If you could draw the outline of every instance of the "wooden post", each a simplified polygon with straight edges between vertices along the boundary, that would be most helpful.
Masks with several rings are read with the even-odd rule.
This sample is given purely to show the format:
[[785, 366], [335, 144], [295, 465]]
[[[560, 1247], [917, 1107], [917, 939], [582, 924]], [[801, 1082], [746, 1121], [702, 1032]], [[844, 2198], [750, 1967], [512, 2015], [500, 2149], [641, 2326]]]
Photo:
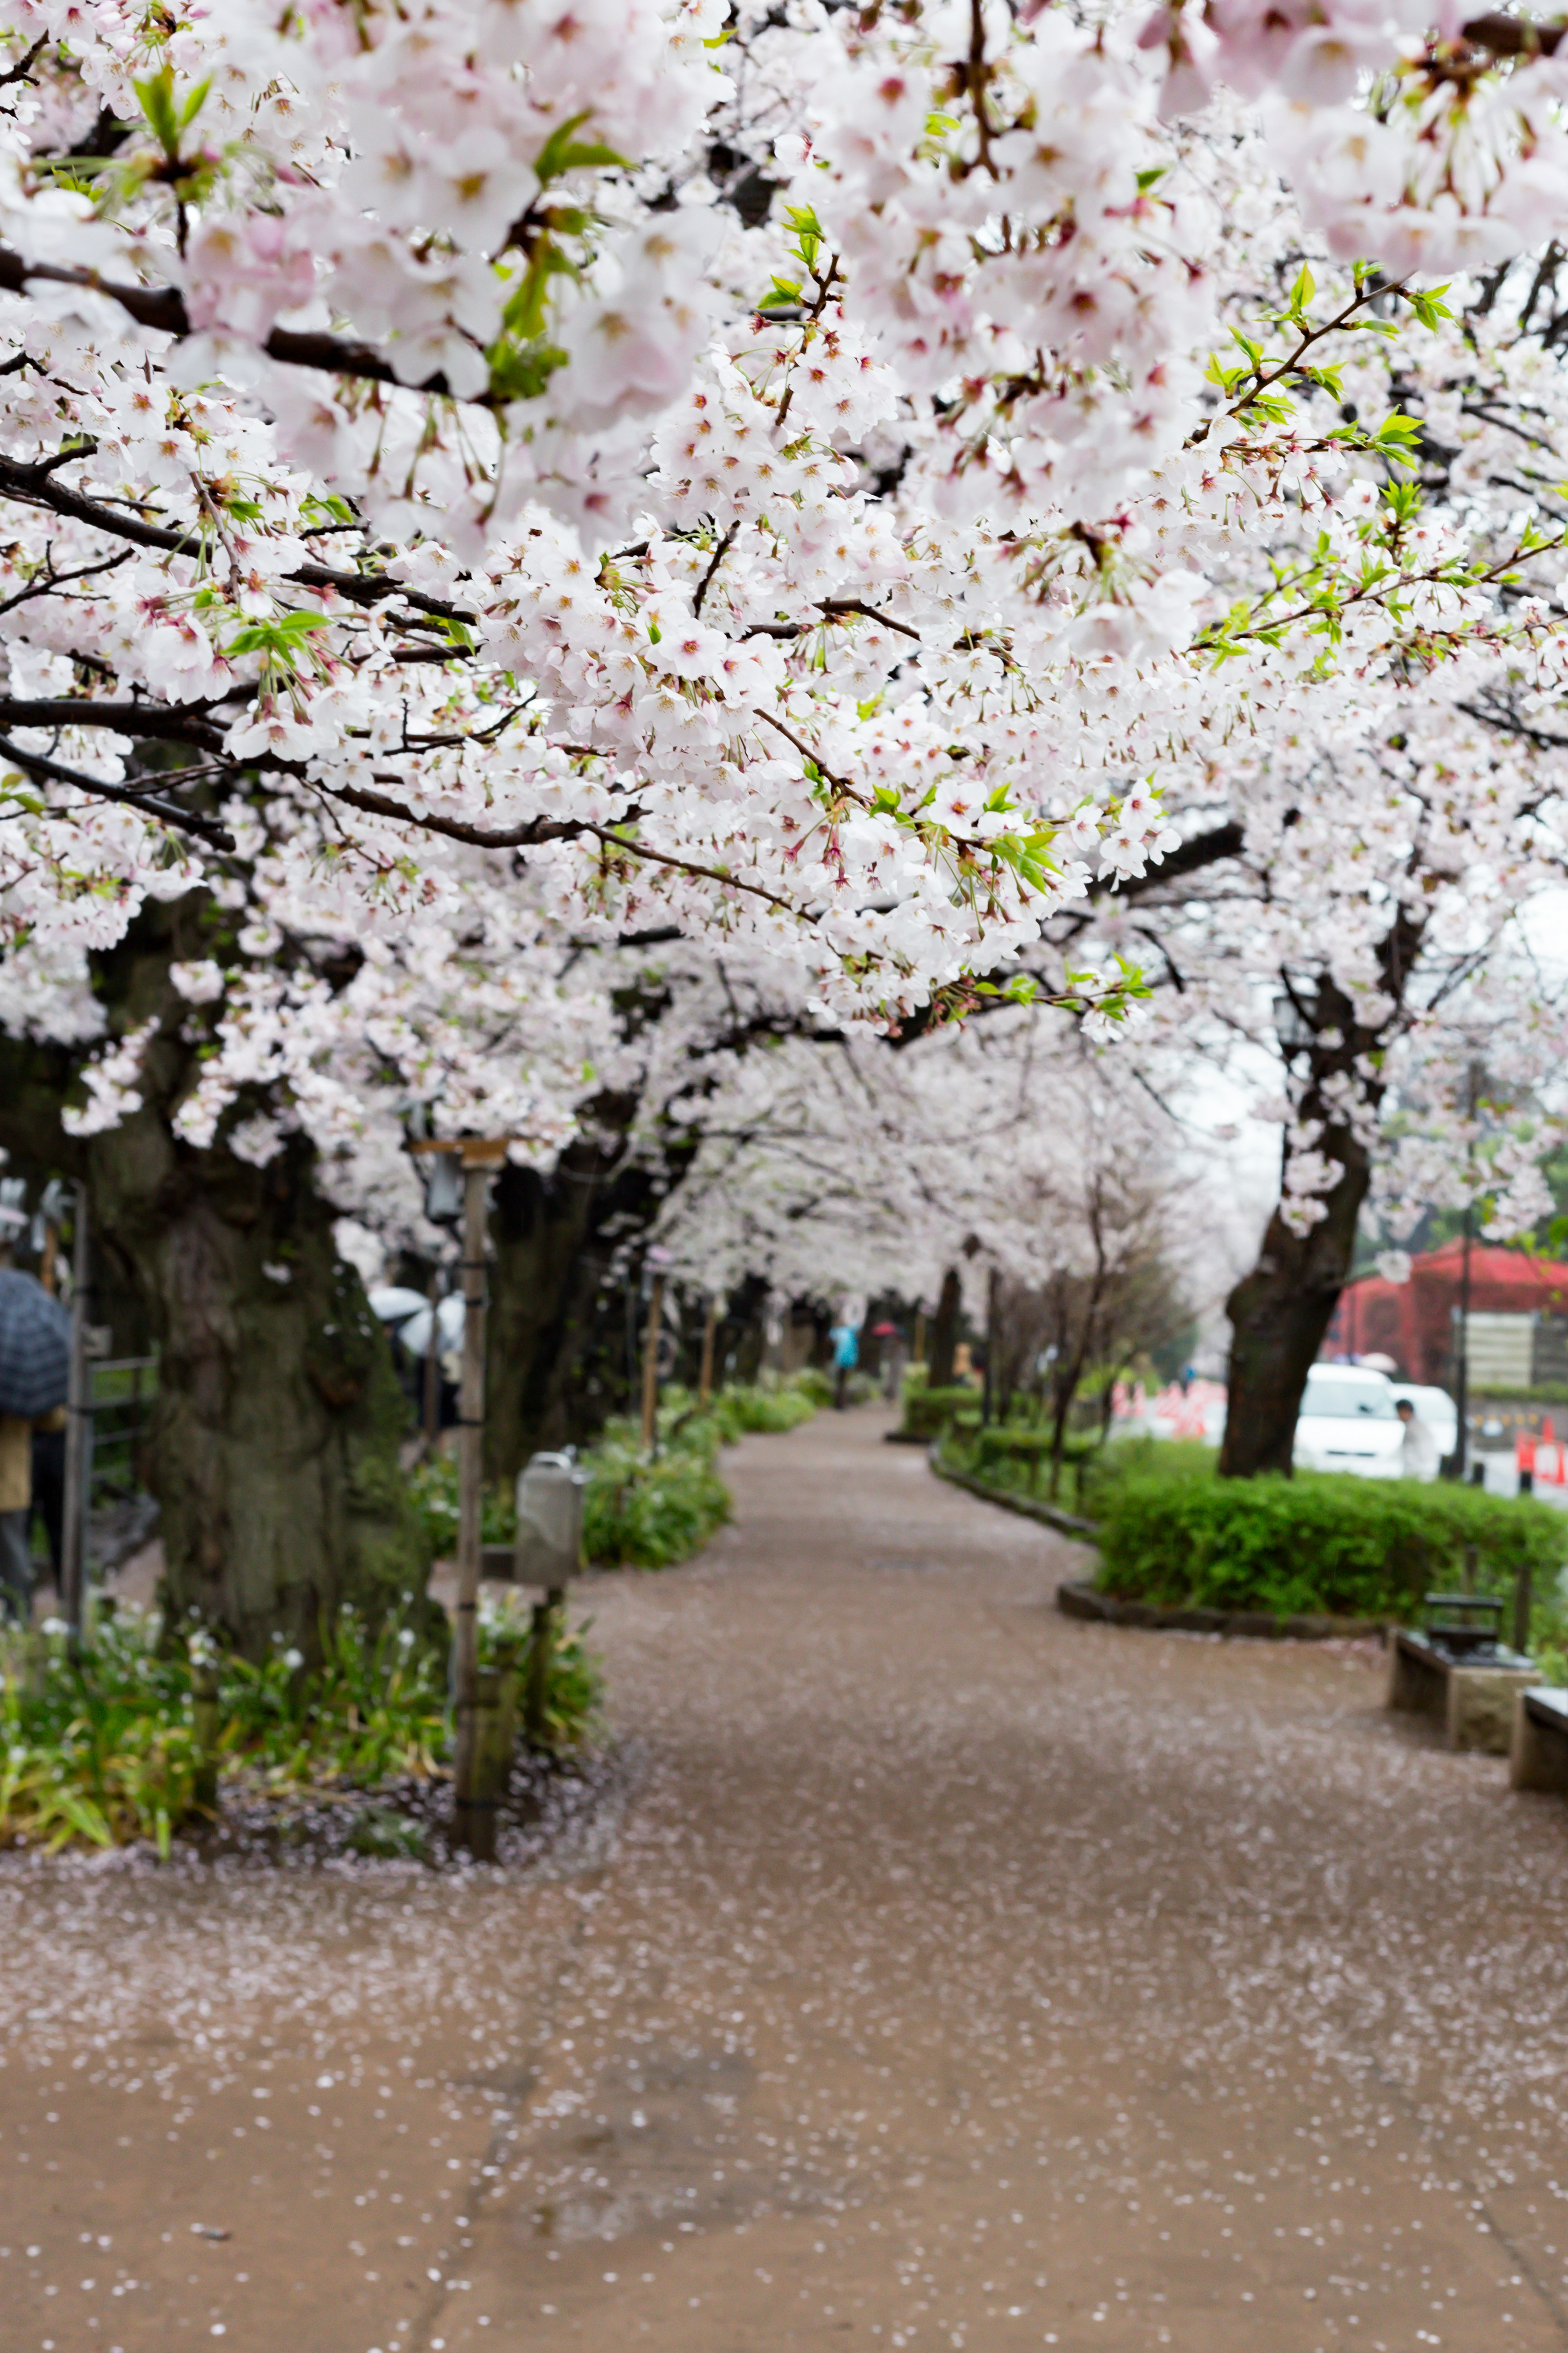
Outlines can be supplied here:
[[85, 1583], [89, 1464], [91, 1431], [90, 1372], [87, 1351], [88, 1329], [89, 1237], [86, 1187], [79, 1184], [75, 1189], [70, 1347], [68, 1380], [68, 1415], [65, 1452], [60, 1608], [73, 1644], [80, 1641]]
[[440, 1300], [440, 1276], [437, 1269], [432, 1272], [429, 1286], [430, 1327], [423, 1371], [423, 1427], [426, 1456], [434, 1455], [439, 1433], [439, 1371], [437, 1311]]
[[542, 1602], [535, 1604], [532, 1614], [532, 1639], [529, 1662], [524, 1713], [524, 1736], [530, 1747], [539, 1752], [551, 1747], [548, 1722], [549, 1690], [552, 1664], [557, 1612], [564, 1601], [564, 1588], [550, 1588]]
[[704, 1409], [710, 1400], [713, 1384], [715, 1344], [719, 1314], [719, 1295], [710, 1293], [708, 1297], [702, 1344], [699, 1393], [699, 1405]]
[[477, 1639], [477, 1619], [482, 1554], [482, 1485], [485, 1359], [485, 1258], [489, 1171], [482, 1159], [465, 1156], [462, 1277], [465, 1303], [459, 1420], [459, 1514], [457, 1616], [455, 1644], [454, 1840], [457, 1845], [479, 1861], [494, 1857], [495, 1807], [483, 1799], [479, 1786], [479, 1740]]
[[911, 1359], [912, 1366], [923, 1365], [924, 1360], [926, 1319], [923, 1306], [917, 1308], [915, 1316]]
[[998, 1268], [993, 1266], [988, 1272], [985, 1352], [982, 1403], [982, 1423], [987, 1427], [994, 1419], [999, 1393], [996, 1357], [1000, 1321], [999, 1303], [1000, 1276]]
[[219, 1669], [216, 1660], [192, 1665], [192, 1679], [194, 1745], [197, 1760], [192, 1790], [195, 1808], [212, 1815], [217, 1809], [219, 1727]]
[[641, 1443], [645, 1452], [651, 1453], [654, 1450], [657, 1435], [658, 1371], [658, 1350], [661, 1335], [665, 1277], [662, 1272], [656, 1272], [652, 1280], [645, 1335], [642, 1378], [641, 1423]]
[[1529, 1655], [1532, 1597], [1532, 1576], [1530, 1563], [1524, 1562], [1516, 1573], [1513, 1600], [1512, 1648], [1522, 1655]]
[[496, 1684], [494, 1711], [487, 1727], [489, 1737], [484, 1766], [486, 1791], [499, 1805], [505, 1798], [517, 1736], [519, 1686], [518, 1662], [520, 1641], [514, 1636], [498, 1644], [495, 1668]]

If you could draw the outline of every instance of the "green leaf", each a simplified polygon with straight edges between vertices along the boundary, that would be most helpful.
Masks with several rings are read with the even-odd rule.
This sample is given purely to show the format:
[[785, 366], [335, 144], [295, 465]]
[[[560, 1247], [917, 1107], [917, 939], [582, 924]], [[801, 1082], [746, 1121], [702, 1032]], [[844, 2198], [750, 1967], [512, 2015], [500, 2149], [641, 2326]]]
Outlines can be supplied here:
[[167, 156], [172, 159], [178, 155], [181, 122], [174, 107], [174, 84], [173, 71], [166, 65], [155, 74], [135, 81], [132, 86], [144, 117]]
[[584, 110], [556, 127], [536, 158], [533, 168], [542, 185], [545, 185], [572, 169], [582, 167], [610, 168], [631, 168], [626, 158], [600, 141], [577, 141], [573, 135], [589, 117], [591, 110]]

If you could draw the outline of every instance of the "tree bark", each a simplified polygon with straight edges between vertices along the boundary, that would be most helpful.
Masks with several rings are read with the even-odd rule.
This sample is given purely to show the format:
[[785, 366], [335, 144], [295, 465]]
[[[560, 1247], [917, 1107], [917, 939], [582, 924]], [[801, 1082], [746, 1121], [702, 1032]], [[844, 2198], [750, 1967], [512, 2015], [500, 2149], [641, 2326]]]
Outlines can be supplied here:
[[950, 1267], [944, 1274], [935, 1314], [931, 1322], [928, 1386], [933, 1388], [950, 1387], [953, 1382], [962, 1302], [961, 1280], [957, 1270]]
[[[1307, 1009], [1312, 1024], [1308, 1076], [1298, 1119], [1322, 1124], [1315, 1146], [1342, 1171], [1330, 1192], [1317, 1196], [1327, 1214], [1299, 1233], [1286, 1218], [1283, 1178], [1289, 1166], [1289, 1142], [1282, 1158], [1281, 1200], [1269, 1221], [1256, 1267], [1233, 1288], [1226, 1305], [1234, 1329], [1227, 1372], [1226, 1427], [1217, 1469], [1221, 1476], [1247, 1477], [1268, 1472], [1291, 1476], [1295, 1428], [1305, 1384], [1352, 1266], [1358, 1219], [1372, 1180], [1370, 1146], [1344, 1115], [1341, 1090], [1349, 1080], [1371, 1120], [1382, 1102], [1383, 1085], [1358, 1074], [1357, 1062], [1382, 1046], [1396, 1015], [1376, 1030], [1357, 1027], [1352, 1001], [1324, 976], [1310, 990]], [[1421, 944], [1421, 925], [1402, 910], [1378, 951], [1383, 990], [1397, 1010]]]
[[1234, 1329], [1227, 1372], [1227, 1415], [1218, 1469], [1221, 1476], [1247, 1477], [1272, 1471], [1290, 1476], [1295, 1428], [1308, 1372], [1315, 1360], [1352, 1263], [1359, 1212], [1370, 1185], [1371, 1164], [1364, 1151], [1352, 1145], [1350, 1165], [1325, 1201], [1329, 1215], [1302, 1236], [1291, 1231], [1277, 1208], [1270, 1220], [1257, 1265], [1232, 1291], [1226, 1304]]
[[116, 1030], [159, 1017], [138, 1083], [142, 1103], [114, 1128], [84, 1139], [67, 1135], [58, 1116], [80, 1056], [12, 1041], [0, 1046], [0, 1139], [26, 1164], [55, 1166], [87, 1181], [95, 1239], [137, 1293], [160, 1361], [160, 1395], [150, 1425], [143, 1473], [161, 1507], [167, 1605], [219, 1630], [250, 1656], [261, 1656], [276, 1634], [313, 1658], [339, 1609], [351, 1603], [374, 1625], [409, 1594], [414, 1618], [433, 1630], [443, 1621], [424, 1598], [428, 1554], [402, 1484], [397, 1455], [407, 1416], [384, 1332], [370, 1313], [358, 1275], [336, 1255], [333, 1211], [312, 1186], [313, 1155], [298, 1137], [263, 1169], [218, 1145], [199, 1152], [177, 1138], [170, 1119], [199, 1074], [197, 1046], [182, 1036], [188, 1011], [168, 978], [174, 958], [201, 952], [202, 901], [150, 907], [117, 950], [95, 963]]
[[496, 1184], [491, 1217], [491, 1310], [489, 1321], [486, 1461], [488, 1477], [512, 1479], [534, 1450], [591, 1438], [610, 1413], [631, 1409], [640, 1375], [637, 1351], [628, 1354], [624, 1282], [618, 1271], [637, 1239], [648, 1229], [695, 1149], [695, 1139], [657, 1162], [626, 1158], [625, 1141], [638, 1108], [636, 1097], [605, 1095], [591, 1107], [591, 1127], [569, 1145], [551, 1173], [508, 1166]]

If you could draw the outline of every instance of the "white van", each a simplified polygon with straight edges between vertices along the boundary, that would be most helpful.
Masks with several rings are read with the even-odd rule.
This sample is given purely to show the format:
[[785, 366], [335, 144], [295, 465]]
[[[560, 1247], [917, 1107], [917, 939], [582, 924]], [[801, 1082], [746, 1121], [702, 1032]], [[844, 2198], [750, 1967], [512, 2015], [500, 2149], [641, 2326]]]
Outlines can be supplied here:
[[1362, 1367], [1338, 1365], [1314, 1365], [1310, 1371], [1296, 1425], [1293, 1461], [1297, 1468], [1347, 1472], [1368, 1477], [1396, 1478], [1401, 1475], [1404, 1427], [1396, 1412], [1394, 1387], [1385, 1375]]

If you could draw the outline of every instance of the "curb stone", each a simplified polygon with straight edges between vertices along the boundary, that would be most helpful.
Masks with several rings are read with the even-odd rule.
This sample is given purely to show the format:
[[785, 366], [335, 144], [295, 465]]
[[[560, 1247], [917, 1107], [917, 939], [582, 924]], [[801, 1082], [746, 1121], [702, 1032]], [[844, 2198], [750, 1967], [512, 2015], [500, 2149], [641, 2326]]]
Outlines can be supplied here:
[[1284, 1616], [1256, 1610], [1226, 1610], [1199, 1607], [1163, 1606], [1105, 1593], [1084, 1580], [1068, 1580], [1057, 1587], [1057, 1604], [1062, 1613], [1073, 1619], [1154, 1630], [1176, 1630], [1236, 1638], [1308, 1641], [1385, 1639], [1389, 1620], [1303, 1614]]
[[928, 1462], [935, 1474], [987, 1502], [1031, 1518], [1061, 1533], [1082, 1538], [1092, 1538], [1097, 1533], [1097, 1524], [1045, 1503], [1037, 1503], [992, 1487], [968, 1474], [943, 1465], [938, 1458], [938, 1443], [933, 1441], [928, 1449]]

